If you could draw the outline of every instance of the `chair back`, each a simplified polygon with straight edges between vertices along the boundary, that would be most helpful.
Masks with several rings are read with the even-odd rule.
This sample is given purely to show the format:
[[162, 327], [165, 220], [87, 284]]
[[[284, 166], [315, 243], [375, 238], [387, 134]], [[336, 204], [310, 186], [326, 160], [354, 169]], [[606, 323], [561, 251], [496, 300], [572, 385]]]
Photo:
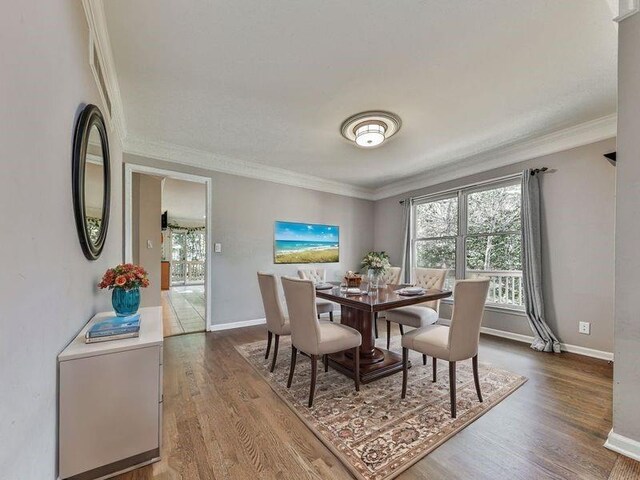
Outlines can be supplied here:
[[[436, 289], [441, 290], [443, 289], [448, 269], [417, 268], [414, 268], [414, 280], [416, 285], [425, 289]], [[434, 301], [428, 302], [421, 304], [429, 307], [433, 309], [438, 313], [439, 311], [440, 300], [436, 300]]]
[[456, 282], [454, 290], [454, 301], [449, 336], [450, 359], [454, 361], [467, 359], [477, 355], [480, 330], [489, 286], [490, 279], [485, 277], [462, 280]]
[[391, 267], [384, 273], [384, 282], [387, 284], [398, 285], [400, 282], [401, 267]]
[[262, 272], [258, 272], [257, 276], [263, 303], [268, 330], [279, 335], [286, 320], [279, 295], [276, 275]]
[[321, 283], [325, 282], [326, 278], [326, 270], [323, 268], [309, 268], [305, 269], [298, 269], [298, 275], [300, 279], [311, 280], [315, 283]]
[[288, 277], [282, 277], [281, 281], [283, 286], [288, 311], [291, 330], [291, 340], [294, 346], [300, 350], [308, 354], [315, 354], [318, 349], [320, 341], [320, 334], [319, 323], [317, 319], [316, 298], [315, 286], [311, 280]]

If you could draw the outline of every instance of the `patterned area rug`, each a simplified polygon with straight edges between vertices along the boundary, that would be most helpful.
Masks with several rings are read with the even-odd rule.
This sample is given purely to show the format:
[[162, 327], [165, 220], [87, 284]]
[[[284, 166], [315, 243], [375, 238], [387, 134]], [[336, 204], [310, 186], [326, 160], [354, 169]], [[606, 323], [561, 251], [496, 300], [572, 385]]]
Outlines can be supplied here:
[[[282, 337], [275, 372], [269, 373], [271, 358], [264, 360], [266, 340], [235, 347], [325, 445], [333, 452], [358, 479], [383, 480], [394, 478], [501, 401], [527, 381], [525, 377], [480, 363], [479, 372], [484, 403], [479, 403], [476, 395], [470, 361], [459, 362], [457, 366], [457, 419], [450, 418], [448, 363], [440, 360], [437, 383], [431, 383], [431, 359], [423, 367], [421, 355], [411, 351], [412, 367], [409, 371], [409, 380], [406, 400], [400, 400], [402, 377], [401, 373], [361, 386], [360, 392], [356, 393], [353, 381], [331, 368], [325, 374], [320, 361], [314, 403], [311, 409], [307, 408], [310, 380], [310, 359], [299, 354], [291, 389], [286, 388], [290, 359], [290, 338]], [[401, 351], [399, 344], [400, 337], [395, 337], [390, 350]]]

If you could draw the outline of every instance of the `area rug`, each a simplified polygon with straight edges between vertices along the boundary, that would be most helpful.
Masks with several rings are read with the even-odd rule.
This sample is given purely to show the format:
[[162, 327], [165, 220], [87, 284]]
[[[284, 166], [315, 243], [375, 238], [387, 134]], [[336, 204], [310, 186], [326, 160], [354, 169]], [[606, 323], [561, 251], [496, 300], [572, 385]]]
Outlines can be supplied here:
[[[251, 364], [270, 386], [358, 479], [373, 480], [385, 480], [394, 478], [507, 397], [527, 381], [524, 377], [480, 362], [479, 373], [484, 402], [479, 403], [476, 395], [470, 361], [457, 362], [457, 419], [450, 418], [448, 363], [440, 360], [437, 383], [431, 381], [431, 358], [424, 367], [421, 355], [412, 351], [410, 356], [413, 366], [410, 370], [406, 399], [400, 400], [402, 377], [400, 373], [361, 386], [360, 392], [356, 392], [353, 381], [331, 368], [325, 374], [320, 361], [313, 408], [307, 408], [310, 380], [310, 359], [299, 354], [291, 389], [286, 388], [290, 359], [290, 338], [282, 337], [280, 343], [279, 355], [274, 373], [269, 372], [271, 357], [265, 361], [266, 340], [235, 347], [240, 354]], [[399, 337], [395, 337], [391, 349], [400, 352]]]

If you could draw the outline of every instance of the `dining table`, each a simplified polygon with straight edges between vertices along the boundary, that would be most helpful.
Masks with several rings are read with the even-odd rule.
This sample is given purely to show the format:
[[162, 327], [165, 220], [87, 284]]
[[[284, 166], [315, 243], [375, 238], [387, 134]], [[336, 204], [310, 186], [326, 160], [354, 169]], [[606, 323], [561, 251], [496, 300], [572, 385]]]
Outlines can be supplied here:
[[[324, 290], [316, 289], [316, 297], [338, 303], [341, 307], [341, 324], [354, 328], [362, 335], [362, 341], [359, 352], [360, 368], [360, 383], [367, 383], [398, 372], [402, 370], [402, 354], [375, 346], [374, 324], [378, 313], [396, 308], [429, 302], [449, 297], [453, 294], [449, 290], [429, 289], [420, 294], [406, 295], [397, 292], [407, 285], [394, 285], [390, 284], [379, 288], [373, 288], [367, 293], [353, 294], [342, 288], [336, 283], [330, 282], [334, 287]], [[333, 368], [354, 379], [355, 372], [353, 354], [352, 350], [329, 355], [329, 365]]]

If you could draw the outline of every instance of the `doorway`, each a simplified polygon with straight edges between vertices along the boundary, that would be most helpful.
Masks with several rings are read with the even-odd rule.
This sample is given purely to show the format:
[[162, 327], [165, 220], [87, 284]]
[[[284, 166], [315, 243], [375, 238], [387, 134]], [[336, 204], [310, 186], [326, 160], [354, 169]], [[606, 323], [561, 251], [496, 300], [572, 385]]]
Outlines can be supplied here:
[[125, 164], [125, 262], [133, 262], [136, 257], [135, 252], [139, 244], [148, 249], [151, 244], [144, 238], [139, 238], [140, 204], [138, 187], [140, 176], [150, 176], [162, 178], [157, 225], [161, 246], [161, 273], [157, 283], [161, 290], [157, 303], [163, 308], [164, 336], [209, 330], [211, 323], [211, 284], [210, 279], [212, 250], [210, 209], [211, 203], [211, 178], [164, 169], [130, 164]]

